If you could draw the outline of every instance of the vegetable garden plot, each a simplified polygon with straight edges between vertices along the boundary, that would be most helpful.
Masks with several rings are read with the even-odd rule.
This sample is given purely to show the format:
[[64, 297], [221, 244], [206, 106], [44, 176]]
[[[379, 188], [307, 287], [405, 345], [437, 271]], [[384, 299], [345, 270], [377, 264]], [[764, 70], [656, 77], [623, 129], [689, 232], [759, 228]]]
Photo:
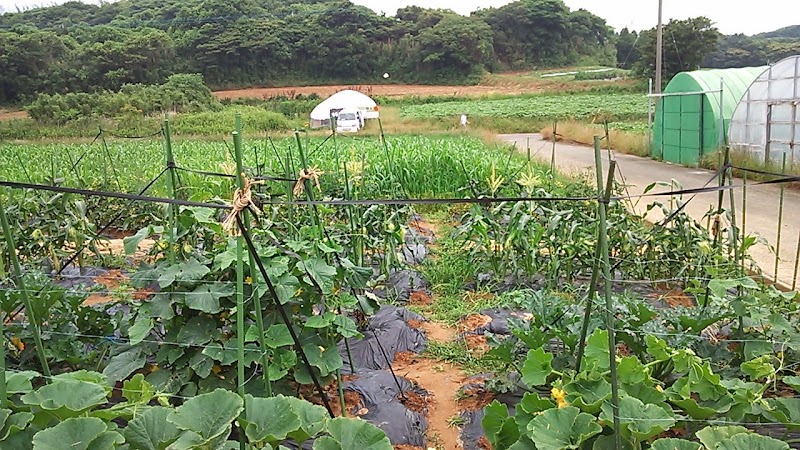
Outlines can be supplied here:
[[[420, 140], [385, 138], [386, 146], [362, 140], [330, 140], [317, 148], [300, 139], [276, 144], [269, 162], [254, 153], [242, 168], [249, 180], [265, 175], [302, 182], [272, 181], [252, 188], [258, 215], [249, 214], [247, 239], [227, 235], [222, 226], [226, 213], [202, 207], [153, 207], [151, 221], [125, 240], [129, 249], [148, 236], [156, 241], [149, 258], [131, 270], [130, 287], [154, 289], [146, 300], [135, 300], [120, 290], [120, 305], [89, 307], [83, 303], [89, 292], [76, 287], [58, 288], [36, 270], [43, 260], [59, 257], [23, 241], [15, 249], [26, 269], [20, 285], [4, 255], [2, 309], [6, 318], [9, 430], [43, 449], [53, 433], [70, 433], [76, 428], [98, 431], [85, 439], [139, 447], [133, 422], [146, 414], [153, 447], [223, 448], [228, 440], [241, 439], [253, 447], [315, 438], [314, 448], [348, 448], [353, 439], [387, 449], [384, 433], [361, 421], [323, 418], [326, 410], [288, 397], [299, 392], [335, 403], [347, 396], [320, 394], [303, 386], [321, 383], [329, 394], [352, 387], [347, 368], [357, 368], [356, 340], [370, 334], [368, 325], [381, 303], [375, 292], [386, 288], [393, 276], [409, 268], [402, 253], [417, 217], [408, 205], [304, 205], [290, 200], [387, 198], [399, 188], [400, 197], [484, 197], [486, 202], [457, 206], [445, 215], [458, 223], [434, 242], [418, 241], [432, 252], [418, 268], [430, 284], [434, 305], [445, 295], [455, 295], [481, 275], [484, 289], [509, 278], [518, 284], [542, 275], [545, 284], [535, 293], [513, 289], [497, 298], [496, 306], [512, 306], [531, 313], [507, 322], [510, 335], [489, 338], [492, 348], [482, 360], [497, 372], [492, 390], [528, 389], [512, 418], [494, 404], [487, 408], [483, 425], [494, 448], [576, 448], [613, 448], [612, 424], [616, 415], [619, 435], [633, 447], [664, 446], [655, 440], [665, 433], [709, 445], [700, 429], [725, 423], [776, 423], [796, 427], [794, 398], [779, 398], [782, 392], [794, 393], [796, 309], [790, 298], [742, 276], [740, 261], [726, 256], [744, 243], [739, 235], [722, 232], [717, 239], [679, 212], [671, 222], [652, 228], [614, 202], [608, 205], [609, 279], [676, 285], [687, 291], [701, 306], [655, 312], [643, 298], [617, 296], [610, 306], [615, 318], [612, 328], [595, 318], [606, 314], [607, 304], [591, 299], [599, 315], [591, 316], [581, 369], [574, 370], [587, 294], [572, 284], [589, 276], [597, 266], [597, 193], [585, 183], [563, 181], [513, 153], [487, 151], [468, 139]], [[237, 180], [187, 172], [169, 194], [203, 200], [231, 196], [222, 186]], [[15, 192], [2, 198], [15, 229], [25, 229], [35, 208], [21, 209], [21, 201], [41, 201], [34, 192]], [[58, 380], [65, 377], [79, 389], [98, 392], [93, 404], [78, 404], [71, 398], [52, 397]], [[766, 440], [726, 428], [725, 446]], [[189, 167], [175, 151], [177, 167], [208, 170], [225, 163], [225, 157], [198, 159], [202, 167]], [[390, 368], [394, 356], [393, 341], [371, 353]], [[277, 430], [278, 421], [260, 411], [286, 411], [286, 428]], [[16, 314], [25, 292], [37, 300], [22, 315]], [[204, 401], [215, 405], [211, 419], [195, 415]], [[69, 211], [76, 207], [76, 193], [57, 198]], [[35, 418], [38, 408], [52, 404], [59, 414]], [[498, 197], [538, 197], [539, 201], [496, 201]], [[610, 353], [619, 358], [616, 380], [611, 377]], [[619, 411], [614, 413], [611, 386], [619, 388]], [[213, 430], [196, 429], [202, 419], [221, 425]], [[609, 352], [609, 328], [621, 344]], [[566, 202], [547, 201], [555, 196], [585, 198]], [[731, 324], [727, 338], [712, 328]], [[37, 224], [52, 221], [56, 215], [40, 214]], [[53, 227], [40, 232], [47, 245]], [[56, 374], [44, 379], [26, 370]], [[312, 168], [325, 170], [316, 182]], [[82, 241], [91, 241], [93, 224]], [[676, 205], [659, 206], [672, 213]], [[553, 402], [536, 393], [552, 394]]]

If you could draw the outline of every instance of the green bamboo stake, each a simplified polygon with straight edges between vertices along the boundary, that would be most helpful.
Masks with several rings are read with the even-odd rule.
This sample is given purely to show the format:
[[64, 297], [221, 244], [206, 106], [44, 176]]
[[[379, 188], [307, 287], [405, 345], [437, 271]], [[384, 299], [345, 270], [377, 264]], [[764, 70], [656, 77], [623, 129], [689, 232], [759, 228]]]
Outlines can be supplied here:
[[5, 257], [1, 256], [3, 252], [0, 252], [0, 280], [6, 279], [7, 275], [7, 274], [5, 262]]
[[[733, 189], [729, 189], [731, 230], [730, 235], [731, 243], [733, 247], [734, 260], [734, 267], [738, 266], [737, 261], [739, 261], [740, 248], [739, 245], [739, 231], [736, 220], [736, 213], [735, 194]], [[730, 167], [728, 167], [725, 172], [727, 180], [730, 185], [734, 184], [732, 171], [734, 170]], [[730, 149], [726, 146], [725, 153], [725, 164], [727, 167], [730, 163]], [[743, 242], [744, 236], [742, 236], [742, 244]]]
[[[598, 226], [598, 241], [593, 262], [592, 274], [589, 289], [587, 296], [587, 302], [578, 347], [576, 362], [576, 372], [580, 372], [583, 357], [585, 348], [586, 337], [588, 333], [589, 322], [591, 317], [592, 307], [596, 291], [600, 270], [599, 269], [601, 249], [599, 236], [600, 230]], [[614, 170], [616, 167], [616, 161], [612, 160], [609, 164], [609, 171], [607, 179], [605, 192], [598, 189], [598, 197], [602, 196], [606, 205], [610, 200], [611, 192], [613, 187], [614, 175]]]
[[[244, 352], [245, 322], [246, 316], [244, 302], [244, 239], [241, 235], [237, 238], [236, 257], [236, 323], [237, 329], [236, 333], [237, 339], [237, 392], [244, 401], [245, 395], [245, 359]], [[241, 149], [241, 136], [237, 130], [232, 133], [235, 148]], [[246, 445], [246, 437], [244, 431], [244, 427], [240, 425], [240, 450], [244, 450]], [[237, 177], [240, 187], [244, 184], [240, 173]]]
[[[779, 210], [778, 223], [775, 254], [776, 252], [774, 271], [774, 281], [778, 283], [778, 274], [780, 258], [781, 238], [783, 215], [785, 191], [785, 184], [781, 184], [780, 193]], [[785, 177], [786, 171], [786, 153], [783, 154], [782, 169], [782, 173]]]
[[[336, 126], [331, 126], [331, 134], [334, 149], [335, 161], [337, 169], [342, 166], [344, 170], [344, 185], [345, 199], [349, 200], [349, 181], [347, 168], [345, 163], [340, 162], [337, 139]], [[355, 374], [355, 368], [349, 343], [349, 339], [345, 338], [344, 341], [351, 374]], [[347, 213], [352, 230], [353, 224], [353, 220], [352, 205], [348, 205], [347, 209]], [[382, 133], [382, 126], [379, 119], [379, 124]], [[339, 314], [343, 313], [342, 312], [341, 308], [339, 308]], [[340, 397], [342, 397], [344, 393], [340, 392]], [[335, 119], [331, 121], [335, 125]], [[361, 264], [357, 258], [357, 264]], [[344, 405], [341, 410], [344, 411]], [[340, 379], [338, 383], [342, 383]]]
[[[266, 352], [267, 347], [266, 342], [261, 299], [258, 288], [258, 273], [255, 269], [255, 256], [248, 251], [249, 272], [251, 289], [253, 296], [256, 324], [259, 336], [259, 345], [262, 353], [261, 358], [262, 368], [262, 377], [264, 384], [265, 392], [268, 397], [272, 397], [272, 388], [269, 376], [269, 368], [270, 364], [269, 357]], [[234, 137], [234, 154], [236, 162], [237, 174], [237, 180], [239, 189], [244, 189], [245, 182], [244, 177], [243, 154], [241, 139], [241, 116], [238, 112], [235, 117], [235, 126], [237, 133]], [[246, 209], [241, 212], [245, 227], [249, 222], [249, 213]]]
[[[295, 131], [295, 135], [302, 170], [308, 170], [309, 167], [306, 158], [299, 132]], [[308, 201], [314, 201], [314, 196], [310, 180], [306, 179], [304, 181], [304, 188]], [[322, 225], [317, 208], [315, 206], [312, 210], [314, 214], [314, 219], [315, 225], [320, 229], [320, 238], [324, 234]]]
[[[15, 250], [16, 246], [13, 235], [11, 231], [2, 200], [2, 196], [0, 196], [0, 222], [5, 239], [7, 244], [9, 256], [13, 269], [16, 286], [20, 290], [25, 310], [25, 314], [33, 329], [34, 340], [38, 357], [40, 361], [45, 376], [50, 378], [51, 374], [48, 362], [45, 355], [40, 333], [40, 326], [36, 319], [32, 303], [28, 294], [22, 274], [21, 266]], [[3, 376], [5, 375], [5, 371], [3, 367]]]
[[[164, 143], [165, 155], [165, 162], [169, 172], [167, 178], [167, 188], [169, 197], [176, 200], [176, 188], [177, 184], [175, 176], [176, 176], [174, 169], [175, 165], [171, 140], [171, 135], [170, 130], [169, 121], [166, 117], [163, 122]], [[169, 228], [168, 239], [168, 257], [171, 264], [174, 264], [176, 256], [174, 248], [175, 242], [175, 237], [177, 222], [177, 205], [170, 204], [168, 207], [168, 224]]]
[[[297, 142], [297, 151], [300, 156], [300, 164], [304, 170], [308, 171], [308, 162], [304, 151], [303, 150], [303, 144], [300, 138], [300, 133], [295, 131], [294, 135]], [[314, 213], [314, 222], [319, 229], [320, 237], [321, 239], [325, 234], [325, 228], [319, 215], [316, 205], [311, 208]], [[311, 181], [306, 178], [303, 183], [308, 201], [314, 202], [314, 193], [312, 190]], [[344, 398], [344, 393], [341, 388], [341, 371], [337, 370], [335, 375], [338, 377], [339, 391], [339, 401], [341, 404], [343, 415], [345, 411]], [[322, 303], [325, 304], [324, 292], [320, 292]], [[349, 344], [347, 344], [347, 338], [345, 338], [345, 344], [348, 349], [348, 357], [350, 357], [349, 348]], [[350, 364], [350, 370], [353, 371], [352, 361], [351, 357]]]
[[[5, 319], [0, 318], [0, 397], [0, 408], [6, 409], [7, 405], [6, 373], [5, 352], [5, 332], [4, 325]], [[4, 262], [3, 264], [4, 257], [3, 252], [0, 252], [0, 280], [5, 279], [4, 268]], [[9, 246], [9, 253], [14, 252], [14, 248]], [[0, 210], [3, 210], [3, 205], [0, 203]], [[2, 202], [2, 194], [0, 194], [0, 202]], [[5, 213], [3, 212], [3, 216], [5, 217]], [[3, 231], [5, 232], [5, 226]], [[3, 222], [5, 225], [5, 220]]]
[[[742, 233], [741, 231], [742, 239], [742, 245], [744, 245], [744, 240], [746, 236], [746, 227], [747, 205], [747, 194], [748, 176], [748, 172], [744, 172], [743, 176], [742, 201]], [[745, 274], [745, 255], [743, 251], [741, 255], [741, 265], [742, 273]]]
[[[604, 292], [606, 303], [606, 316], [609, 345], [609, 355], [612, 396], [612, 402], [614, 429], [616, 448], [622, 448], [619, 412], [619, 398], [617, 373], [615, 327], [611, 291], [611, 279], [609, 255], [609, 246], [607, 236], [607, 222], [606, 211], [607, 205], [604, 200], [600, 202], [599, 213], [600, 217], [599, 232], [601, 255], [603, 262]], [[594, 136], [594, 146], [598, 190], [603, 184], [600, 136]]]

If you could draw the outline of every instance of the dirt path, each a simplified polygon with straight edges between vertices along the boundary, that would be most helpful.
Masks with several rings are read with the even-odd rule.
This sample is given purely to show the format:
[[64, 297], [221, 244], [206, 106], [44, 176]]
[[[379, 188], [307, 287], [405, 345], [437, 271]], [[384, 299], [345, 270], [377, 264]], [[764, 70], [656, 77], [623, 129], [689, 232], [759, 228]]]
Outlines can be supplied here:
[[[393, 368], [396, 374], [413, 381], [431, 394], [427, 403], [429, 428], [427, 435], [429, 448], [435, 448], [439, 450], [455, 450], [462, 449], [463, 445], [460, 440], [460, 431], [457, 426], [451, 425], [453, 418], [459, 415], [460, 409], [457, 399], [457, 394], [468, 377], [460, 368], [452, 364], [410, 353], [401, 353], [396, 356]], [[456, 334], [455, 330], [435, 322], [425, 322], [422, 326], [429, 340], [441, 342], [445, 339], [450, 340], [455, 338]]]
[[[780, 260], [777, 275], [775, 271], [775, 254], [770, 247], [777, 245], [780, 187], [776, 185], [754, 186], [751, 182], [747, 189], [746, 233], [763, 237], [768, 244], [758, 244], [750, 249], [750, 254], [765, 274], [785, 286], [791, 287], [794, 277], [795, 256], [800, 235], [800, 190], [786, 189], [785, 194], [781, 233]], [[715, 174], [705, 169], [689, 168], [616, 152], [615, 158], [630, 195], [642, 194], [647, 186], [654, 182], [675, 180], [684, 188], [703, 187]], [[556, 164], [564, 174], [594, 173], [594, 151], [589, 147], [559, 143], [556, 147]], [[551, 155], [551, 143], [542, 141], [541, 134], [498, 135], [502, 140], [516, 144], [517, 148], [524, 152], [529, 144], [533, 156], [549, 163]], [[706, 224], [704, 217], [710, 207], [716, 208], [720, 195], [714, 192], [699, 194], [687, 205], [686, 210], [696, 221]], [[737, 225], [742, 226], [743, 210], [743, 189], [734, 189]], [[634, 200], [633, 209], [640, 213], [644, 213], [648, 204], [654, 202], [655, 198]], [[650, 221], [660, 220], [663, 216], [659, 208], [655, 208], [647, 217]], [[608, 151], [602, 150], [604, 170], [608, 168]], [[730, 197], [726, 191], [724, 198], [724, 208], [730, 209]], [[655, 187], [654, 192], [668, 191], [669, 187]], [[742, 179], [734, 179], [735, 183], [741, 185]], [[659, 198], [665, 203], [668, 198]], [[715, 179], [710, 185], [718, 184]], [[684, 196], [685, 201], [691, 196]], [[594, 174], [589, 179], [594, 180]]]
[[26, 111], [13, 111], [2, 109], [0, 109], [0, 121], [8, 120], [23, 119], [28, 118], [28, 115]]

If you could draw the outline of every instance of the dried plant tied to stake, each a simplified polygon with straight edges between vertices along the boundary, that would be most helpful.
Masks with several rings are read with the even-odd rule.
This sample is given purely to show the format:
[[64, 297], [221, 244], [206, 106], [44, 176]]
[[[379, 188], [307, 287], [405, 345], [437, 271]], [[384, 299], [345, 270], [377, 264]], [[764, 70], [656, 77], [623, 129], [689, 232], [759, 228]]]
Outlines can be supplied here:
[[248, 178], [242, 173], [241, 175], [244, 181], [244, 185], [243, 189], [237, 188], [233, 196], [232, 209], [224, 221], [222, 225], [225, 232], [232, 236], [238, 236], [240, 232], [237, 226], [236, 217], [245, 209], [251, 209], [255, 214], [259, 214], [260, 210], [253, 201], [252, 196], [252, 186], [265, 183], [262, 181], [254, 181]]
[[314, 183], [317, 189], [321, 192], [321, 189], [319, 181], [319, 177], [325, 173], [316, 166], [308, 169], [302, 169], [300, 172], [299, 177], [293, 189], [293, 195], [298, 196], [304, 192], [304, 184], [305, 180], [313, 180]]

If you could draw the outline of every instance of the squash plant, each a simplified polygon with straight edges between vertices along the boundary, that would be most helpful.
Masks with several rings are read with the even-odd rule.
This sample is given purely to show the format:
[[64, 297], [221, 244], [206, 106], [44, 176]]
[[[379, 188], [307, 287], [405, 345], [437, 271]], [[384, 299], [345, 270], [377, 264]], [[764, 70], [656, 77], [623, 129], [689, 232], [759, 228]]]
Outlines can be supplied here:
[[[98, 367], [104, 364], [115, 333], [124, 314], [114, 304], [89, 306], [84, 303], [89, 293], [81, 287], [67, 289], [52, 283], [48, 277], [41, 273], [33, 272], [24, 275], [26, 288], [31, 292], [37, 292], [36, 300], [33, 304], [35, 318], [47, 317], [40, 324], [41, 338], [45, 348], [45, 355], [52, 369], [56, 372]], [[22, 303], [22, 292], [11, 284], [0, 290], [0, 311], [6, 319], [5, 330], [11, 337], [12, 345], [7, 348], [6, 359], [8, 366], [20, 370], [33, 369], [42, 371], [34, 344], [33, 329], [23, 313], [17, 315], [17, 309]], [[109, 337], [98, 340], [97, 336]]]
[[[147, 379], [161, 390], [184, 395], [210, 391], [218, 387], [234, 388], [237, 359], [237, 341], [234, 334], [236, 316], [235, 281], [236, 240], [224, 236], [216, 219], [204, 211], [187, 209], [180, 214], [177, 242], [173, 246], [180, 259], [174, 265], [165, 257], [166, 243], [155, 250], [158, 254], [155, 263], [142, 265], [130, 281], [136, 287], [151, 287], [159, 291], [151, 298], [132, 309], [122, 330], [128, 341], [116, 345], [104, 373], [113, 381], [124, 380], [136, 371], [147, 373]], [[343, 251], [337, 242], [302, 239], [304, 231], [313, 232], [313, 228], [300, 228], [300, 238], [279, 243], [271, 228], [253, 230], [258, 254], [277, 290], [278, 299], [286, 309], [294, 313], [294, 327], [317, 376], [329, 379], [344, 365], [336, 344], [343, 339], [360, 336], [357, 323], [345, 313], [357, 309], [369, 312], [375, 306], [368, 298], [351, 293], [351, 289], [364, 288], [373, 271], [355, 265], [346, 257], [337, 256]], [[250, 374], [265, 373], [269, 381], [280, 381], [290, 373], [297, 383], [311, 383], [310, 374], [300, 362], [286, 324], [279, 319], [269, 292], [263, 283], [252, 282], [261, 278], [258, 269], [245, 260], [246, 283], [244, 295], [247, 300], [246, 364]], [[261, 348], [252, 303], [255, 295], [262, 297], [266, 348]], [[150, 226], [125, 241], [126, 247], [133, 250], [139, 241], [162, 230]], [[262, 368], [262, 355], [266, 356], [269, 365]], [[253, 382], [248, 388], [258, 390]]]
[[278, 396], [267, 398], [247, 396], [243, 399], [233, 392], [220, 389], [185, 399], [179, 407], [171, 406], [170, 396], [158, 391], [139, 374], [122, 384], [122, 389], [114, 388], [102, 374], [86, 371], [78, 371], [55, 376], [44, 386], [40, 374], [30, 371], [6, 371], [6, 388], [11, 399], [5, 408], [0, 408], [0, 447], [18, 450], [60, 450], [65, 448], [91, 450], [121, 449], [136, 450], [215, 450], [239, 448], [232, 431], [237, 422], [242, 427], [247, 449], [278, 448], [289, 439], [300, 444], [313, 439], [314, 450], [343, 450], [357, 447], [372, 450], [388, 450], [392, 447], [382, 430], [360, 419], [330, 418], [323, 408], [293, 397]]
[[[618, 372], [620, 432], [627, 449], [666, 448], [672, 441], [658, 442], [657, 438], [668, 432], [694, 433], [706, 445], [701, 437], [715, 432], [698, 430], [704, 424], [711, 426], [714, 422], [777, 423], [794, 428], [800, 416], [800, 398], [784, 398], [771, 396], [770, 389], [778, 380], [781, 369], [781, 360], [773, 355], [760, 356], [741, 363], [744, 378], [724, 378], [713, 371], [710, 363], [702, 359], [689, 349], [674, 349], [658, 337], [647, 335], [647, 351], [643, 358], [636, 356], [617, 356]], [[487, 437], [495, 449], [537, 448], [541, 450], [614, 448], [608, 339], [607, 331], [598, 329], [588, 338], [581, 372], [553, 370], [553, 356], [540, 347], [529, 351], [521, 367], [521, 380], [530, 389], [517, 407], [515, 416], [509, 416], [505, 406], [496, 401], [487, 406], [483, 424]], [[760, 436], [746, 437], [731, 436], [720, 440], [719, 446], [710, 448], [740, 448], [741, 442], [759, 443], [767, 448], [778, 448], [772, 439]], [[653, 377], [654, 368], [667, 362], [674, 364], [675, 381], [665, 381]], [[535, 389], [549, 389], [551, 399], [540, 397]], [[685, 447], [688, 443], [676, 442], [677, 448], [702, 448], [698, 446]], [[786, 382], [794, 382], [798, 378], [791, 378]]]

